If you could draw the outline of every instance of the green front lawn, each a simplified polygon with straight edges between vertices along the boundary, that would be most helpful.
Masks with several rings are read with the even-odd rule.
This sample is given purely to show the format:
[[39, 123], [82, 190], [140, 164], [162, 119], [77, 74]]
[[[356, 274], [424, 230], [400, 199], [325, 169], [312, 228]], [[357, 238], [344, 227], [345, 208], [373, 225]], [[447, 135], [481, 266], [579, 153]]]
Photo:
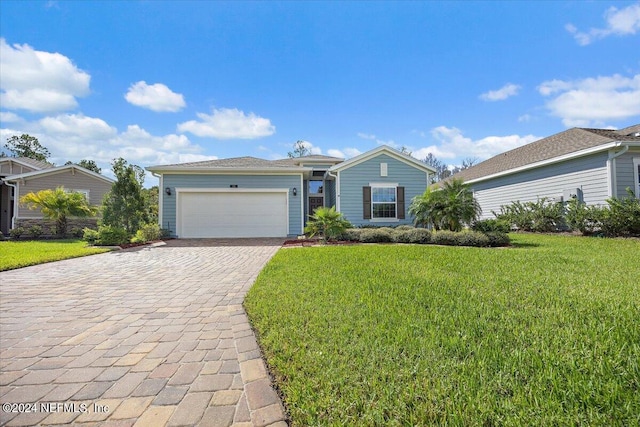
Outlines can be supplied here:
[[43, 263], [105, 252], [110, 249], [93, 247], [89, 247], [86, 242], [79, 240], [55, 240], [45, 241], [0, 241], [0, 271], [9, 270]]
[[245, 305], [295, 426], [334, 425], [374, 426], [453, 425], [475, 426], [510, 425], [638, 425], [640, 417], [640, 241], [512, 234], [514, 247], [499, 249], [397, 245], [328, 246], [280, 250], [260, 275], [247, 297]]

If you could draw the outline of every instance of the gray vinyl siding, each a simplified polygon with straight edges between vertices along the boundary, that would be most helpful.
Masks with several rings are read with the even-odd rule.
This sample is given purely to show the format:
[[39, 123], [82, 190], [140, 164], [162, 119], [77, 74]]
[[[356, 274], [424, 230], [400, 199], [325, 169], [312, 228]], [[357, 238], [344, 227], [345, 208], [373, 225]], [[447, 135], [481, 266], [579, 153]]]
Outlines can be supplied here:
[[[54, 189], [61, 186], [68, 190], [78, 190], [89, 191], [89, 204], [96, 206], [101, 206], [105, 195], [111, 190], [112, 183], [95, 177], [76, 170], [73, 173], [72, 170], [67, 169], [58, 173], [48, 174], [44, 176], [37, 176], [26, 178], [25, 182], [19, 181], [19, 198], [29, 193], [49, 189]], [[30, 210], [27, 208], [19, 205], [17, 218], [42, 218], [42, 214], [40, 210]]]
[[[634, 169], [633, 158], [640, 158], [640, 150], [630, 150], [616, 159], [616, 194], [613, 196], [620, 197], [627, 197], [626, 187], [630, 187], [635, 192], [636, 186], [633, 167]], [[635, 196], [640, 197], [640, 194]]]
[[[346, 218], [355, 226], [370, 225], [383, 226], [387, 225], [392, 226], [403, 224], [412, 224], [413, 219], [408, 214], [408, 209], [413, 197], [424, 193], [427, 185], [427, 176], [426, 172], [385, 154], [379, 154], [373, 158], [345, 169], [339, 172], [340, 182], [339, 196], [340, 200], [340, 210]], [[387, 222], [382, 222], [375, 220], [363, 219], [363, 188], [371, 183], [395, 183], [405, 188], [405, 219]], [[388, 170], [387, 177], [380, 177], [380, 163], [387, 163]]]
[[493, 218], [492, 210], [499, 213], [501, 205], [507, 205], [515, 201], [525, 202], [530, 201], [536, 201], [542, 197], [555, 198], [562, 196], [564, 191], [578, 188], [582, 190], [584, 202], [590, 205], [604, 204], [608, 196], [607, 161], [608, 154], [604, 152], [513, 174], [500, 177], [486, 181], [471, 184], [474, 193], [481, 206], [483, 219]]
[[[289, 188], [288, 198], [289, 202], [289, 235], [293, 236], [301, 234], [302, 226], [301, 209], [302, 211], [303, 192], [301, 188], [301, 174], [293, 175], [212, 175], [182, 174], [163, 174], [163, 186], [171, 188], [172, 196], [163, 195], [163, 210], [161, 227], [168, 229], [175, 235], [176, 227], [176, 195], [175, 188], [228, 188], [232, 185], [238, 185], [238, 188], [253, 188], [257, 189], [272, 188]], [[294, 187], [298, 189], [297, 196], [293, 196], [292, 191]]]
[[35, 171], [38, 169], [35, 167], [25, 166], [16, 162], [10, 160], [0, 163], [0, 176], [5, 177], [5, 176], [21, 174]]
[[326, 207], [330, 207], [335, 206], [336, 202], [335, 191], [335, 181], [333, 180], [326, 180], [325, 183], [325, 205]]

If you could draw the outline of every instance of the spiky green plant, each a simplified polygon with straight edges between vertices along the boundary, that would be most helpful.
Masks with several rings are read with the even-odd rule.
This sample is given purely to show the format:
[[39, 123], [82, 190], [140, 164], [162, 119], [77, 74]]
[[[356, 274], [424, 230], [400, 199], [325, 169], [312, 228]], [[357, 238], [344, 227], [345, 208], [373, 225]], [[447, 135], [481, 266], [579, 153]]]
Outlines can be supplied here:
[[63, 187], [59, 187], [54, 190], [49, 189], [27, 194], [20, 198], [20, 202], [31, 210], [40, 209], [42, 213], [45, 217], [56, 221], [56, 233], [60, 236], [64, 236], [66, 233], [68, 217], [88, 217], [96, 215], [97, 211], [96, 207], [90, 206], [84, 194], [76, 192], [67, 192]]

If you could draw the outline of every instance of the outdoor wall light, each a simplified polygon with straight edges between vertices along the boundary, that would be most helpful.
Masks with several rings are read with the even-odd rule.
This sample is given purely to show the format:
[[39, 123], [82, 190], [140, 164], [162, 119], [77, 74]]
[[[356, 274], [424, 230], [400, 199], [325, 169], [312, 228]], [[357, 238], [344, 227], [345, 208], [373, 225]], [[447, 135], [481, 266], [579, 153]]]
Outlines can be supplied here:
[[293, 196], [297, 196], [297, 188], [294, 187], [292, 190]]
[[170, 187], [166, 187], [165, 189], [165, 193], [169, 196], [171, 196], [172, 192], [171, 193], [171, 189]]

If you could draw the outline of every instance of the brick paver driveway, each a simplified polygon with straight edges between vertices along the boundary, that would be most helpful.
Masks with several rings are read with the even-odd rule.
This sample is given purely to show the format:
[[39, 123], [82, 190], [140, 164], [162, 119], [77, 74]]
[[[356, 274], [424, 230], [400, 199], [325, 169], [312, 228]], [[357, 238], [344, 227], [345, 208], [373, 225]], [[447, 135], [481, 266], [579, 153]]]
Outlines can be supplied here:
[[266, 239], [262, 241], [232, 241], [180, 240], [158, 246], [110, 253], [57, 262], [0, 273], [0, 403], [0, 425], [52, 425], [59, 424], [137, 426], [211, 425], [218, 426], [286, 425], [281, 402], [272, 388], [254, 336], [241, 305], [244, 295], [266, 262], [275, 254], [283, 241]]

